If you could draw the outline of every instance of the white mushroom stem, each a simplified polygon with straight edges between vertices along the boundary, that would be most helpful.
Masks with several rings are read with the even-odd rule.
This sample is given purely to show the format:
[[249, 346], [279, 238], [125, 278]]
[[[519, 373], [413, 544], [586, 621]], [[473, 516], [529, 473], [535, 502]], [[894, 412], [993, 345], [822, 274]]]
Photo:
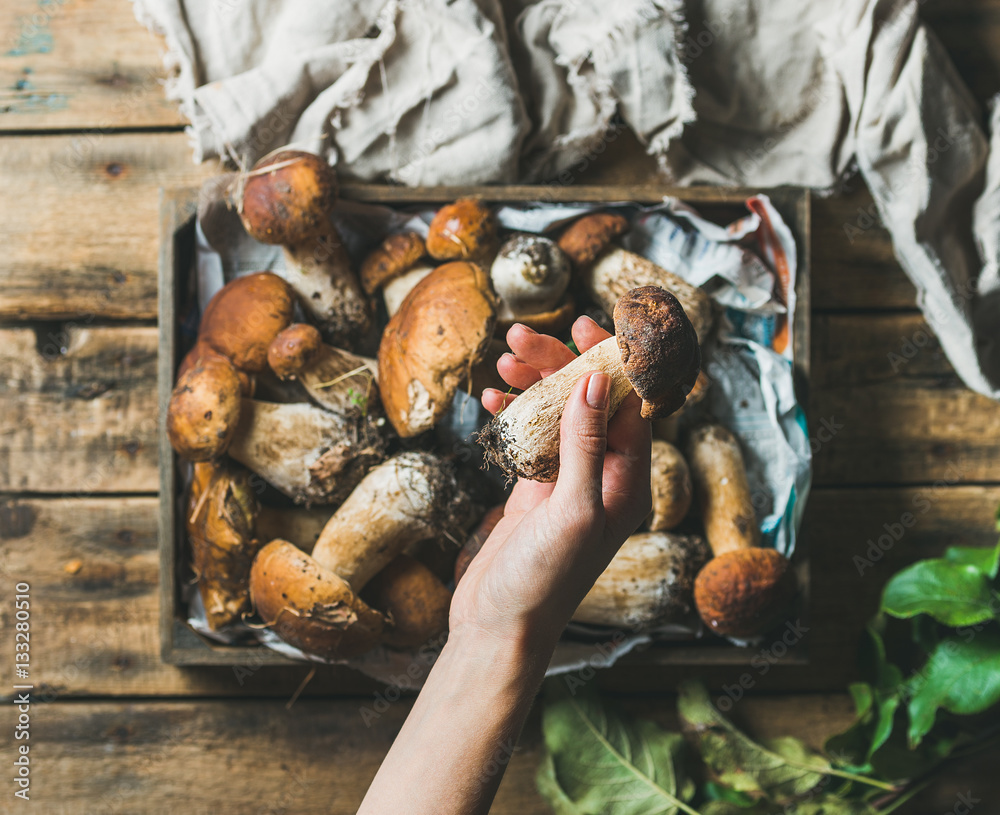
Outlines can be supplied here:
[[414, 542], [446, 532], [455, 522], [454, 513], [460, 508], [461, 496], [454, 478], [439, 459], [429, 453], [407, 452], [381, 464], [371, 470], [329, 520], [320, 535], [312, 554], [318, 563], [334, 570], [357, 591], [399, 554]]
[[327, 410], [349, 417], [362, 417], [369, 411], [371, 405], [378, 402], [377, 375], [377, 361], [323, 344], [313, 357], [296, 375], [299, 381], [316, 403]]
[[679, 620], [688, 615], [693, 607], [692, 591], [696, 574], [707, 558], [708, 548], [699, 536], [688, 536], [659, 532], [634, 534], [630, 536], [581, 603], [572, 618], [575, 622], [633, 628]]
[[350, 259], [337, 233], [331, 226], [329, 233], [296, 246], [284, 247], [285, 269], [275, 271], [289, 283], [299, 296], [303, 308], [330, 342], [348, 344], [356, 342], [367, 329], [370, 321], [369, 302], [351, 265]]
[[591, 265], [582, 271], [582, 279], [588, 294], [600, 304], [607, 314], [612, 315], [616, 304], [620, 298], [632, 289], [650, 285], [659, 286], [669, 291], [677, 298], [695, 329], [699, 342], [704, 343], [713, 321], [711, 298], [703, 291], [677, 275], [662, 268], [651, 261], [616, 245], [611, 245], [604, 249]]
[[425, 277], [435, 269], [432, 265], [420, 264], [412, 268], [403, 274], [391, 280], [383, 286], [383, 295], [388, 316], [392, 317], [399, 309], [409, 292]]
[[306, 403], [276, 404], [244, 399], [242, 403], [239, 426], [228, 451], [229, 455], [256, 473], [285, 494], [300, 502], [330, 503], [339, 499], [358, 483], [366, 469], [381, 458], [381, 439], [365, 434], [357, 421]]
[[479, 439], [485, 448], [488, 459], [499, 466], [508, 474], [539, 481], [554, 481], [558, 473], [560, 424], [566, 402], [580, 377], [591, 372], [604, 372], [611, 378], [609, 417], [613, 415], [633, 388], [625, 372], [616, 337], [612, 336], [597, 344], [556, 372], [537, 382], [496, 415], [481, 433]]

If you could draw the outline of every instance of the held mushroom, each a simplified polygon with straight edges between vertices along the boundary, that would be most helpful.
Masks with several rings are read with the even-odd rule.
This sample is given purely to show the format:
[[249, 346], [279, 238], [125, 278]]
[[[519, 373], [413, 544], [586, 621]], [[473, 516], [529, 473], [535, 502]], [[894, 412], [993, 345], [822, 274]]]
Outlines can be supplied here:
[[374, 647], [386, 627], [386, 617], [359, 598], [359, 591], [412, 542], [444, 532], [451, 535], [462, 527], [469, 511], [468, 500], [458, 486], [453, 473], [441, 460], [429, 453], [404, 453], [372, 469], [325, 525], [310, 557], [284, 540], [271, 541], [257, 556], [251, 574], [251, 593], [254, 606], [266, 624], [275, 628], [285, 641], [305, 651], [329, 658], [352, 656]]
[[416, 285], [435, 268], [422, 260], [427, 253], [423, 239], [415, 231], [390, 236], [366, 258], [361, 268], [361, 281], [366, 292], [371, 295], [381, 288], [389, 318], [396, 313], [406, 296]]
[[495, 319], [495, 300], [484, 272], [474, 263], [454, 262], [440, 266], [418, 283], [405, 299], [399, 311], [389, 320], [382, 337], [378, 355], [378, 365], [381, 395], [386, 414], [399, 435], [405, 438], [415, 436], [432, 428], [449, 409], [459, 386], [469, 375], [472, 368], [485, 352], [492, 336]]
[[343, 498], [361, 479], [370, 467], [383, 459], [386, 439], [371, 423], [304, 403], [277, 404], [246, 399], [242, 401], [239, 425], [227, 452], [231, 456], [297, 502], [334, 503]]
[[324, 335], [336, 344], [352, 343], [365, 334], [372, 318], [370, 304], [361, 287], [339, 234], [330, 219], [337, 197], [337, 182], [334, 170], [318, 156], [304, 151], [286, 150], [260, 160], [242, 181], [242, 189], [238, 194], [238, 207], [244, 227], [250, 236], [263, 243], [283, 245], [286, 268], [280, 273], [298, 294], [303, 308], [319, 324]]
[[539, 332], [554, 334], [567, 328], [573, 321], [576, 307], [567, 293], [571, 272], [569, 258], [552, 240], [538, 235], [518, 234], [508, 239], [501, 247], [490, 269], [491, 282], [499, 300], [498, 327], [504, 331], [518, 321]]
[[788, 559], [772, 548], [759, 548], [760, 533], [752, 503], [743, 457], [738, 442], [729, 431], [718, 425], [705, 425], [692, 432], [688, 446], [688, 460], [707, 539], [714, 555], [695, 580], [695, 600], [702, 619], [713, 633], [744, 639], [763, 634], [779, 620], [796, 594], [796, 581]]
[[668, 415], [682, 405], [697, 376], [700, 365], [700, 351], [693, 328], [680, 304], [672, 294], [658, 287], [648, 286], [627, 292], [614, 308], [616, 334], [593, 347], [558, 371], [538, 381], [496, 415], [479, 435], [489, 461], [498, 465], [506, 474], [540, 481], [555, 481], [559, 467], [559, 426], [566, 401], [579, 378], [588, 372], [603, 371], [611, 378], [609, 416], [615, 413], [623, 400], [634, 388], [642, 399], [642, 417], [651, 419]]
[[641, 256], [624, 249], [611, 241], [627, 230], [627, 221], [620, 216], [598, 213], [583, 216], [568, 227], [559, 240], [559, 245], [573, 262], [589, 295], [610, 314], [619, 298], [630, 289], [651, 285], [665, 288], [675, 295], [684, 307], [700, 342], [706, 341], [713, 319], [711, 298], [699, 288]]
[[709, 551], [702, 537], [660, 532], [635, 533], [628, 538], [571, 617], [576, 622], [598, 625], [639, 628], [681, 620], [690, 614], [693, 604], [692, 589], [699, 570], [708, 558]]
[[249, 580], [251, 564], [259, 548], [259, 542], [255, 534], [255, 523], [259, 508], [251, 486], [249, 473], [236, 465], [230, 464], [196, 463], [188, 496], [185, 523], [193, 558], [193, 567], [209, 627], [216, 630], [240, 620], [243, 613], [249, 610]]
[[385, 613], [390, 623], [383, 634], [382, 642], [393, 648], [407, 649], [421, 646], [447, 630], [452, 594], [431, 570], [421, 562], [405, 554], [399, 554], [371, 580], [362, 594], [370, 605]]
[[665, 441], [653, 438], [651, 452], [651, 469], [652, 513], [649, 524], [649, 530], [655, 532], [672, 530], [683, 521], [689, 511], [692, 499], [692, 487], [688, 465], [677, 448]]
[[377, 368], [375, 361], [325, 344], [314, 327], [306, 324], [293, 324], [276, 336], [268, 348], [268, 361], [273, 372], [282, 380], [297, 379], [313, 401], [323, 408], [350, 418], [370, 417], [373, 411], [378, 414], [380, 405], [375, 377]]
[[426, 240], [426, 249], [433, 259], [444, 261], [457, 260], [472, 261], [488, 268], [498, 248], [499, 241], [496, 221], [490, 209], [477, 199], [465, 198], [440, 208], [432, 219]]

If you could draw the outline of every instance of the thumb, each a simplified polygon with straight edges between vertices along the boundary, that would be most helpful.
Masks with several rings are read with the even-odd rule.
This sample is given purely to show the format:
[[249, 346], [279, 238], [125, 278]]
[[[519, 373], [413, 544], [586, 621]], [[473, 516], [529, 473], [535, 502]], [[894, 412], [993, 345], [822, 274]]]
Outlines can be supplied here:
[[580, 378], [565, 405], [560, 428], [560, 468], [553, 494], [559, 500], [567, 500], [582, 508], [603, 506], [602, 480], [607, 441], [610, 377], [603, 373], [594, 373]]

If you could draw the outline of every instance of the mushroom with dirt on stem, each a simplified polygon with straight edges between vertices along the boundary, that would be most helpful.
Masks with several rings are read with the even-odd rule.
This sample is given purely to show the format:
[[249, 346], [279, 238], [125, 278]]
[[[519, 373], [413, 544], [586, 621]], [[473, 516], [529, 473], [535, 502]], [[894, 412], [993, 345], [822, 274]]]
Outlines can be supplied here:
[[389, 321], [384, 331], [378, 353], [379, 386], [386, 414], [400, 437], [412, 437], [431, 429], [449, 409], [458, 389], [487, 350], [493, 333], [496, 305], [486, 274], [475, 263], [453, 262], [440, 266], [427, 276], [408, 294], [399, 310]]
[[595, 213], [578, 218], [564, 231], [559, 240], [559, 246], [571, 259], [588, 293], [610, 315], [613, 311], [616, 303], [626, 292], [634, 288], [653, 285], [667, 289], [680, 301], [692, 324], [700, 342], [706, 342], [713, 322], [712, 300], [706, 293], [679, 276], [666, 270], [649, 260], [614, 243], [614, 239], [628, 230], [628, 221], [621, 215], [605, 213]]
[[629, 291], [616, 305], [614, 315], [617, 334], [602, 341], [555, 372], [538, 381], [496, 414], [478, 436], [488, 460], [497, 465], [508, 475], [540, 481], [555, 481], [559, 468], [559, 426], [566, 402], [576, 382], [584, 374], [596, 371], [604, 372], [610, 377], [609, 416], [613, 416], [624, 399], [634, 389], [642, 399], [642, 417], [652, 419], [668, 415], [681, 406], [698, 375], [700, 364], [700, 351], [694, 331], [680, 304], [672, 294], [657, 287], [649, 286]]
[[788, 559], [772, 548], [760, 548], [760, 532], [753, 505], [743, 457], [736, 437], [720, 425], [703, 425], [692, 432], [687, 445], [688, 460], [707, 539], [714, 556], [700, 572], [695, 582], [695, 600], [701, 617], [711, 631], [720, 635], [746, 639], [761, 635], [778, 622], [796, 595], [796, 580]]
[[320, 327], [325, 337], [335, 344], [352, 344], [365, 335], [371, 323], [371, 305], [360, 284], [340, 235], [330, 220], [337, 198], [337, 181], [335, 171], [317, 155], [299, 150], [284, 150], [258, 160], [251, 172], [239, 177], [235, 196], [242, 223], [250, 236], [263, 243], [283, 245], [286, 268], [280, 272], [298, 294], [303, 308]]
[[359, 594], [368, 582], [414, 541], [441, 534], [452, 537], [463, 528], [470, 510], [468, 499], [459, 487], [452, 471], [441, 459], [429, 453], [407, 451], [372, 469], [327, 522], [310, 556], [283, 540], [270, 541], [258, 554], [251, 573], [251, 595], [255, 609], [266, 625], [275, 628], [284, 641], [306, 652], [328, 658], [346, 657], [365, 652], [377, 644], [387, 629], [386, 616], [362, 600]]

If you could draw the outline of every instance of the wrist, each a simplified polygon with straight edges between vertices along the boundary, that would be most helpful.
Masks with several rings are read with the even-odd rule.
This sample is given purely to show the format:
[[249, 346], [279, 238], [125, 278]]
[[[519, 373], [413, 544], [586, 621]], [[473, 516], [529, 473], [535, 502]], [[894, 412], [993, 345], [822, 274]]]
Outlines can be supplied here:
[[526, 679], [536, 675], [539, 682], [548, 666], [560, 632], [551, 632], [539, 627], [527, 625], [509, 626], [502, 631], [467, 623], [454, 626], [449, 634], [446, 646], [442, 654], [466, 663], [483, 665], [490, 671], [500, 671]]

